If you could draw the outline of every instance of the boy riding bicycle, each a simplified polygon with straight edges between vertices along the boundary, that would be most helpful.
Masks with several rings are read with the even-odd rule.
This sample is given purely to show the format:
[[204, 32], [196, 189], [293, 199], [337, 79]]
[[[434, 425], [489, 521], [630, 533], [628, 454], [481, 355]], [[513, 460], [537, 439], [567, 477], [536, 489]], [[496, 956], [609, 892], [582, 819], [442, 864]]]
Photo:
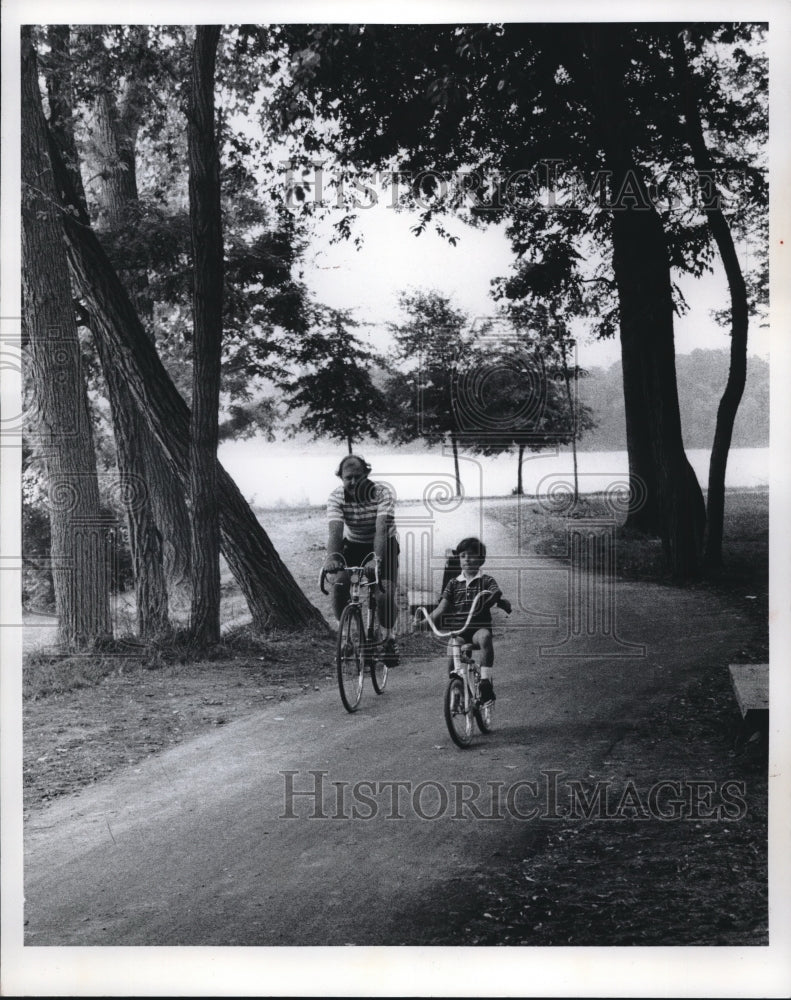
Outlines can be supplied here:
[[[505, 599], [495, 579], [489, 575], [479, 572], [486, 559], [486, 546], [474, 536], [463, 539], [455, 548], [454, 554], [458, 556], [461, 573], [447, 582], [439, 603], [429, 618], [448, 632], [463, 627], [477, 594], [487, 590], [493, 595], [480, 603], [469, 625], [459, 636], [462, 643], [470, 643], [480, 651], [481, 680], [480, 689], [481, 705], [495, 700], [492, 676], [494, 657], [492, 629], [491, 607], [497, 605], [510, 614], [512, 609], [509, 601]], [[452, 673], [453, 659], [449, 649], [448, 671]]]

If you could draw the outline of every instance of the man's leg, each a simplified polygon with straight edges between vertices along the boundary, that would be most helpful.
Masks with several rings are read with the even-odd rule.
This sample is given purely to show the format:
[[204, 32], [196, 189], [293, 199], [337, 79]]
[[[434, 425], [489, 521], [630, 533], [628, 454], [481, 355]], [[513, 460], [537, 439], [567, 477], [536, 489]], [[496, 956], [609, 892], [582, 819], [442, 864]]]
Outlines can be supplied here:
[[342, 612], [348, 601], [350, 593], [350, 574], [345, 570], [337, 573], [329, 582], [333, 612], [338, 620], [340, 619]]
[[383, 589], [377, 596], [377, 609], [379, 620], [384, 630], [385, 636], [383, 651], [383, 660], [388, 667], [396, 666], [399, 661], [399, 655], [393, 632], [398, 615], [397, 600], [398, 550], [397, 545], [391, 545], [388, 552], [388, 556], [382, 568], [382, 576], [381, 581]]

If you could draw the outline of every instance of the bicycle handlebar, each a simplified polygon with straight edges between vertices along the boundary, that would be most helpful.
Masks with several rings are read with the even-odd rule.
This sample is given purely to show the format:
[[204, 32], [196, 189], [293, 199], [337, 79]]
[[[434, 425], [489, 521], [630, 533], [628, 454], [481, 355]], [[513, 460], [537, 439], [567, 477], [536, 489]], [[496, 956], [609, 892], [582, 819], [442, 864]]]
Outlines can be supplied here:
[[436, 627], [430, 616], [429, 612], [422, 606], [416, 609], [414, 619], [416, 623], [418, 616], [421, 613], [428, 623], [431, 629], [437, 637], [445, 639], [454, 637], [459, 635], [468, 628], [482, 598], [495, 596], [495, 592], [487, 590], [482, 590], [475, 598], [468, 614], [467, 620], [463, 626], [457, 630], [446, 632], [440, 632]]
[[361, 581], [364, 585], [369, 585], [374, 582], [378, 590], [384, 591], [379, 575], [379, 566], [381, 559], [372, 552], [362, 561], [364, 565], [353, 567], [348, 566], [344, 557], [341, 553], [332, 553], [344, 564], [337, 569], [332, 569], [328, 570], [324, 567], [321, 568], [319, 579], [319, 588], [323, 594], [328, 595], [329, 592], [324, 588], [324, 582], [326, 577], [345, 570], [350, 572], [359, 571], [361, 574], [369, 571], [369, 564], [367, 561], [372, 557], [371, 561], [373, 565], [374, 573], [374, 581], [367, 580]]

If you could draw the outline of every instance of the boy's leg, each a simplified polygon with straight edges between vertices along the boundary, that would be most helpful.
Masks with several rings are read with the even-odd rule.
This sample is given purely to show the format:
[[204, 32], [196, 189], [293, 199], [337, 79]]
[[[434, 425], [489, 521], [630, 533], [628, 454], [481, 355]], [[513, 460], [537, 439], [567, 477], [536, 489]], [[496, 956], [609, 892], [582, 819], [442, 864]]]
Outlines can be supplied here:
[[478, 630], [473, 638], [473, 643], [480, 651], [481, 680], [480, 689], [481, 704], [496, 700], [493, 688], [493, 673], [494, 651], [491, 631], [483, 628]]
[[448, 674], [451, 675], [453, 671], [454, 667], [454, 659], [453, 654], [454, 640], [452, 639], [448, 641], [447, 651], [448, 661], [447, 659]]
[[494, 659], [494, 651], [491, 631], [485, 628], [481, 628], [476, 631], [472, 640], [474, 646], [480, 650], [480, 660], [482, 676], [488, 676], [493, 665]]

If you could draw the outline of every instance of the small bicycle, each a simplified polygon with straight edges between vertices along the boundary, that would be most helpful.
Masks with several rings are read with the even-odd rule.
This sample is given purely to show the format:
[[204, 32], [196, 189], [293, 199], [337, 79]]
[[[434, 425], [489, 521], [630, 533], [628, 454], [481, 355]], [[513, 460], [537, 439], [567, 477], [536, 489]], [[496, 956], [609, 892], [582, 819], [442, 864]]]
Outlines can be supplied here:
[[474, 646], [470, 643], [462, 643], [458, 637], [470, 625], [479, 604], [484, 598], [496, 596], [489, 591], [483, 590], [476, 596], [465, 623], [460, 629], [448, 632], [439, 632], [425, 607], [416, 609], [414, 622], [417, 626], [421, 613], [437, 637], [451, 640], [451, 652], [453, 659], [453, 667], [444, 696], [444, 714], [450, 735], [456, 745], [462, 748], [469, 747], [473, 737], [473, 718], [482, 733], [487, 733], [492, 729], [494, 702], [480, 703], [480, 668], [472, 653]]
[[[374, 689], [377, 694], [383, 694], [387, 682], [388, 668], [381, 658], [383, 643], [377, 617], [376, 594], [383, 589], [379, 575], [379, 558], [373, 552], [363, 560], [361, 566], [346, 566], [345, 560], [341, 554], [337, 554], [350, 578], [350, 595], [339, 622], [336, 655], [337, 675], [341, 699], [346, 710], [351, 713], [357, 710], [361, 702], [365, 669], [369, 671]], [[342, 570], [327, 571], [322, 567], [319, 580], [319, 586], [323, 594], [329, 594], [324, 585], [325, 578]], [[364, 624], [363, 617], [364, 608], [366, 613]], [[367, 594], [364, 601], [363, 590]]]

